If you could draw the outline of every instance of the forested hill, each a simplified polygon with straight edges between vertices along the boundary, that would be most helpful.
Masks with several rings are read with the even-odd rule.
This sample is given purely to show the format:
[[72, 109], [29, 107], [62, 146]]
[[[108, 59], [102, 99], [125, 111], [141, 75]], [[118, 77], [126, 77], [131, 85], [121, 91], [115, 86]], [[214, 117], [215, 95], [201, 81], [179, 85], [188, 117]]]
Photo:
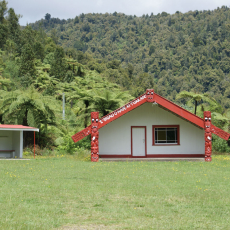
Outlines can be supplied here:
[[[53, 18], [48, 13], [45, 18], [30, 25], [37, 30], [41, 24], [45, 31], [67, 50], [75, 50], [82, 51], [88, 58], [87, 64], [91, 69], [95, 69], [99, 72], [104, 72], [104, 75], [128, 89], [132, 89], [133, 95], [138, 94], [148, 88], [154, 88], [162, 95], [174, 101], [176, 94], [183, 90], [198, 92], [202, 93], [207, 92], [212, 96], [226, 108], [230, 107], [230, 25], [230, 9], [224, 6], [213, 11], [190, 11], [186, 13], [177, 12], [171, 15], [164, 12], [157, 15], [143, 15], [142, 17], [132, 16], [114, 12], [113, 14], [81, 14], [74, 19], [62, 20]], [[107, 68], [100, 68], [101, 63], [105, 63]], [[123, 68], [127, 70], [124, 74]]]

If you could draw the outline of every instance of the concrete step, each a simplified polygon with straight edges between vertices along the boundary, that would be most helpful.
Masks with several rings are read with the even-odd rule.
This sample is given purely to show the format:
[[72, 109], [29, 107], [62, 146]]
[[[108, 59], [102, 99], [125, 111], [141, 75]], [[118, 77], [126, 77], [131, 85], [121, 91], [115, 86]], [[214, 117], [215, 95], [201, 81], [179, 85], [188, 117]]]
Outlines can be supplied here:
[[99, 158], [99, 161], [205, 161], [205, 159], [203, 158]]

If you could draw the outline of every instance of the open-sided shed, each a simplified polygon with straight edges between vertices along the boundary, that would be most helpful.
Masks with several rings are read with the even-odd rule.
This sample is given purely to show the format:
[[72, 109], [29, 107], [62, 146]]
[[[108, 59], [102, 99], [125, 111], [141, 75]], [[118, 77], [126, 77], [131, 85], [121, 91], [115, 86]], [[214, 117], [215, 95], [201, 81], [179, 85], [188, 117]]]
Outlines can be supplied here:
[[39, 129], [37, 128], [19, 125], [8, 125], [0, 124], [0, 157], [13, 158], [22, 158], [23, 156], [23, 131], [30, 131], [39, 132]]
[[91, 112], [91, 125], [73, 136], [72, 137], [75, 143], [91, 133], [91, 161], [98, 161], [98, 157], [107, 158], [203, 158], [207, 161], [211, 161], [212, 145], [211, 147], [212, 133], [213, 133], [226, 140], [230, 138], [230, 134], [211, 124], [211, 112], [207, 111], [204, 112], [204, 119], [199, 117], [155, 93], [153, 89], [148, 89], [146, 93], [111, 113], [99, 119], [99, 112]]

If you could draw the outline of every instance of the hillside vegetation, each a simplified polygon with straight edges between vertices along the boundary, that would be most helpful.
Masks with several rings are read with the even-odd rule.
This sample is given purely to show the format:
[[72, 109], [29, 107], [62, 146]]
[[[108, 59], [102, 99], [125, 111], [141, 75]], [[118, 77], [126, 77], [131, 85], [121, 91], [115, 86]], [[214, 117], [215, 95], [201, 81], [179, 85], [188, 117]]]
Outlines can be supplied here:
[[136, 96], [147, 89], [154, 87], [158, 93], [169, 99], [174, 100], [177, 93], [184, 90], [199, 93], [204, 93], [208, 92], [210, 96], [214, 97], [224, 108], [230, 108], [230, 89], [229, 85], [230, 57], [230, 9], [224, 6], [213, 11], [190, 11], [183, 14], [178, 11], [171, 15], [165, 12], [155, 15], [145, 15], [138, 17], [115, 12], [112, 14], [81, 14], [74, 19], [62, 20], [53, 18], [48, 13], [45, 18], [31, 25], [35, 29], [39, 29], [40, 25], [51, 36], [55, 37], [58, 44], [65, 48], [66, 51], [74, 50], [84, 55], [89, 59], [84, 64], [100, 73], [129, 90]]

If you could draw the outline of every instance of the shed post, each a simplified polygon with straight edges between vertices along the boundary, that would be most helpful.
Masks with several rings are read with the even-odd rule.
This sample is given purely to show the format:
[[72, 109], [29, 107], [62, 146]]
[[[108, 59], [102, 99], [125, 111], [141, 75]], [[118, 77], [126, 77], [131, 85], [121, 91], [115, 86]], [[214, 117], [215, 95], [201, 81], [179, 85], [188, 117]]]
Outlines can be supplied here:
[[97, 162], [99, 159], [99, 146], [98, 142], [99, 136], [98, 128], [99, 116], [99, 112], [91, 112], [91, 161], [93, 162]]
[[205, 161], [211, 161], [212, 159], [211, 155], [212, 153], [212, 140], [211, 123], [211, 112], [209, 111], [204, 111], [204, 122], [205, 138]]
[[21, 129], [20, 134], [20, 138], [19, 151], [19, 158], [22, 158], [23, 154], [23, 132]]

